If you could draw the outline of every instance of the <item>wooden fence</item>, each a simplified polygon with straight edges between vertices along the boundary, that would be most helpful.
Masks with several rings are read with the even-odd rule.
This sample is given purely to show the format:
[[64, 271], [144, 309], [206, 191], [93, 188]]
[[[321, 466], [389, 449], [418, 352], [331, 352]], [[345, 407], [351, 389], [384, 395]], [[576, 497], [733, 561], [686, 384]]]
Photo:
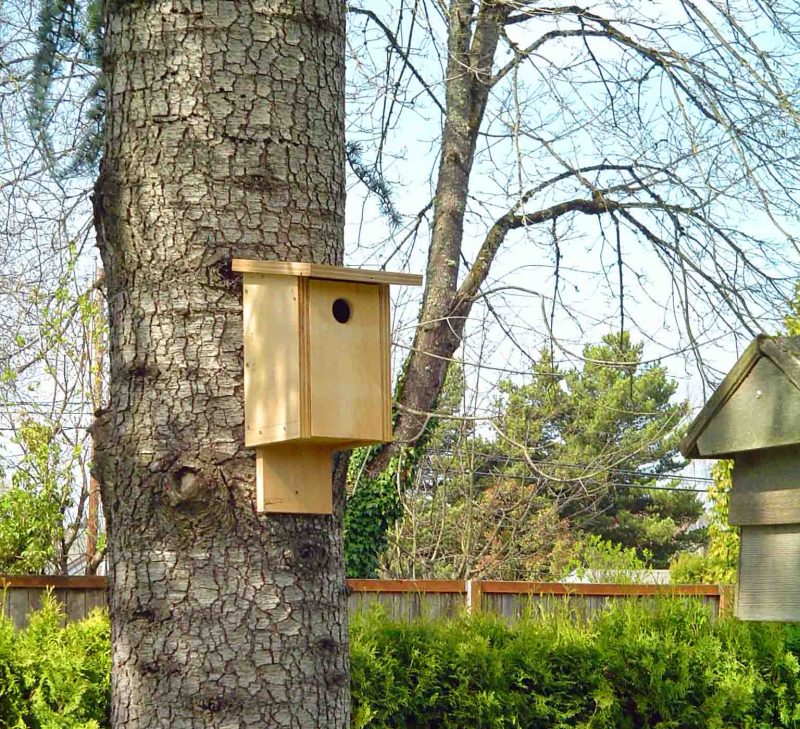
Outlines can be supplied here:
[[[614, 600], [639, 598], [646, 599], [668, 596], [687, 596], [702, 600], [715, 618], [729, 606], [730, 588], [713, 585], [680, 585], [576, 584], [520, 582], [433, 580], [348, 580], [350, 613], [354, 614], [378, 602], [393, 618], [406, 619], [453, 616], [465, 610], [472, 612], [482, 611], [497, 614], [511, 620], [527, 612], [536, 614], [566, 607], [577, 617], [587, 617]], [[68, 620], [80, 619], [94, 607], [106, 605], [106, 577], [38, 577], [0, 576], [0, 585], [3, 589], [3, 611], [19, 626], [25, 626], [29, 614], [40, 606], [45, 593], [49, 588], [63, 605]]]

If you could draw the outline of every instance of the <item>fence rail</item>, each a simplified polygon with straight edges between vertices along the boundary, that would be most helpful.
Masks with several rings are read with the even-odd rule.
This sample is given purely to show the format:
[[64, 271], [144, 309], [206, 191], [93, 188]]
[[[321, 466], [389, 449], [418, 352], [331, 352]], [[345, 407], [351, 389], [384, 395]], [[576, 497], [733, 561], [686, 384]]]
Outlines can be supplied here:
[[[454, 616], [463, 611], [493, 613], [512, 620], [527, 612], [545, 612], [567, 607], [577, 616], [587, 617], [614, 600], [639, 598], [648, 599], [669, 596], [685, 596], [702, 600], [715, 618], [730, 605], [731, 588], [717, 585], [673, 585], [583, 584], [462, 580], [372, 580], [348, 579], [350, 613], [354, 614], [378, 602], [393, 617], [399, 619], [433, 618]], [[26, 624], [30, 613], [40, 607], [45, 593], [49, 589], [64, 606], [67, 621], [80, 619], [95, 607], [107, 605], [107, 578], [98, 576], [62, 577], [0, 576], [4, 611], [19, 627]]]

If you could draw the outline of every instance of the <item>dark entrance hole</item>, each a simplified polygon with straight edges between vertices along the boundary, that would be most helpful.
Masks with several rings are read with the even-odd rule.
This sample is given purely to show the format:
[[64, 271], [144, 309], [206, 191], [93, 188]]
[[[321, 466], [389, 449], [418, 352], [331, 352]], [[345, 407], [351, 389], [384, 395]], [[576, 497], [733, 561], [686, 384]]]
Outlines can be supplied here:
[[349, 304], [345, 299], [339, 298], [334, 301], [332, 307], [332, 313], [336, 321], [342, 324], [348, 322], [351, 316], [351, 309]]

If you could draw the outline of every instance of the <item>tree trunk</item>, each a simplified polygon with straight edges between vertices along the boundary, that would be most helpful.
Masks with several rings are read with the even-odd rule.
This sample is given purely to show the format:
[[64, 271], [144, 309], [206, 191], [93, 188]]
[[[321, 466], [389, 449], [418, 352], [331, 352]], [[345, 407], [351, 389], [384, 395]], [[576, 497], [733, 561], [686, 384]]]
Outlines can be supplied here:
[[343, 124], [344, 77], [344, 5], [334, 0], [106, 1], [104, 67], [107, 82], [105, 154], [95, 192], [95, 223], [106, 274], [110, 335], [110, 405], [96, 418], [97, 464], [107, 521], [113, 653], [111, 723], [116, 729], [154, 727], [346, 727], [349, 720], [348, 651], [341, 533], [342, 473], [338, 473], [334, 517], [258, 516], [254, 508], [254, 453], [244, 448], [241, 280], [229, 270], [233, 256], [342, 263], [344, 211]]
[[396, 395], [400, 408], [394, 422], [394, 442], [382, 448], [371, 460], [367, 470], [370, 475], [375, 475], [387, 467], [394, 452], [408, 444], [414, 444], [425, 435], [429, 418], [441, 393], [450, 361], [460, 344], [472, 302], [458, 300], [458, 274], [461, 261], [465, 218], [471, 173], [478, 139], [491, 87], [492, 65], [504, 20], [512, 11], [512, 4], [481, 3], [478, 8], [473, 0], [451, 0], [448, 10], [448, 64], [446, 72], [446, 113], [434, 206], [433, 225], [426, 272], [425, 291], [411, 352], [404, 365], [404, 375]]

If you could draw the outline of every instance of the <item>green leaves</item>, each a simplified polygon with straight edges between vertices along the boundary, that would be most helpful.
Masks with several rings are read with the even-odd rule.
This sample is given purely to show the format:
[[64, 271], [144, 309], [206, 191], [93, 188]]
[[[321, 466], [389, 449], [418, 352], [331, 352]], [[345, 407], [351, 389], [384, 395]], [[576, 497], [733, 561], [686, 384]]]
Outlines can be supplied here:
[[31, 419], [22, 422], [18, 429], [17, 442], [23, 449], [23, 459], [11, 477], [11, 485], [0, 493], [0, 573], [13, 574], [41, 574], [54, 564], [64, 528], [64, 511], [70, 506], [74, 480], [73, 464], [79, 453], [64, 454], [51, 425]]
[[633, 549], [651, 565], [665, 567], [675, 552], [694, 548], [704, 541], [704, 531], [688, 529], [703, 513], [703, 505], [695, 493], [660, 490], [677, 484], [662, 477], [684, 465], [677, 449], [682, 421], [688, 413], [688, 402], [672, 402], [677, 386], [660, 364], [643, 362], [643, 345], [634, 343], [627, 332], [606, 335], [601, 343], [584, 347], [582, 366], [578, 369], [563, 369], [553, 362], [549, 350], [543, 350], [533, 368], [531, 381], [523, 385], [508, 381], [500, 385], [501, 397], [497, 407], [501, 426], [509, 442], [498, 440], [494, 447], [499, 462], [504, 455], [517, 462], [513, 467], [505, 466], [501, 472], [513, 477], [529, 475], [531, 470], [508, 443], [523, 444], [531, 459], [539, 464], [544, 475], [537, 481], [553, 495], [562, 516], [569, 519], [572, 527]]
[[566, 614], [524, 619], [510, 625], [494, 617], [461, 618], [446, 622], [395, 623], [378, 610], [362, 614], [352, 622], [351, 645], [353, 726], [377, 729], [487, 728], [530, 729], [755, 729], [800, 726], [800, 667], [796, 655], [800, 633], [796, 626], [747, 624], [728, 619], [712, 622], [708, 609], [698, 600], [676, 599], [619, 602], [588, 622], [576, 622]]
[[49, 594], [43, 602], [42, 609], [32, 614], [27, 629], [15, 630], [9, 618], [0, 615], [0, 726], [22, 729], [96, 729], [107, 724], [108, 699], [110, 687], [110, 629], [107, 615], [98, 609], [82, 621], [63, 626], [64, 617], [60, 604]]

